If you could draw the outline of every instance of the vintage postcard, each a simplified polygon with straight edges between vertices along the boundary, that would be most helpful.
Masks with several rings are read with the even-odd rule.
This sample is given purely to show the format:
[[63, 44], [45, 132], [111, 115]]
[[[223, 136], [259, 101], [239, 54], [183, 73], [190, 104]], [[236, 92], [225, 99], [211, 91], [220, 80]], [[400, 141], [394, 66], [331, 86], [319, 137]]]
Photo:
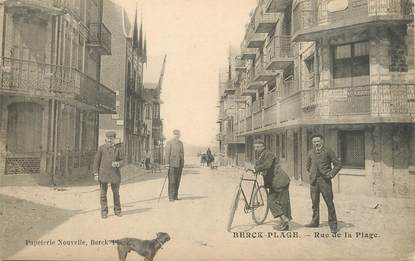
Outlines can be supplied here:
[[389, 260], [406, 261], [415, 260], [415, 61], [413, 0], [0, 0], [0, 260], [196, 260]]

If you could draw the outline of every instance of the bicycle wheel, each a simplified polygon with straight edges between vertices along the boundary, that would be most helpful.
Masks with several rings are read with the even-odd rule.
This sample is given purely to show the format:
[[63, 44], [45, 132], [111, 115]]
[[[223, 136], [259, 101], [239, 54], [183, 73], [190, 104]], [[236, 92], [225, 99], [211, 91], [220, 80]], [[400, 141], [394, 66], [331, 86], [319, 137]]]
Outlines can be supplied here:
[[268, 205], [268, 192], [264, 186], [259, 186], [256, 190], [253, 196], [251, 204], [252, 210], [252, 218], [255, 223], [259, 225], [263, 223], [265, 220], [267, 216], [269, 210]]
[[234, 218], [234, 216], [238, 206], [240, 194], [241, 194], [241, 190], [240, 186], [238, 186], [234, 194], [231, 205], [230, 210], [227, 227], [227, 231], [230, 232], [231, 228]]

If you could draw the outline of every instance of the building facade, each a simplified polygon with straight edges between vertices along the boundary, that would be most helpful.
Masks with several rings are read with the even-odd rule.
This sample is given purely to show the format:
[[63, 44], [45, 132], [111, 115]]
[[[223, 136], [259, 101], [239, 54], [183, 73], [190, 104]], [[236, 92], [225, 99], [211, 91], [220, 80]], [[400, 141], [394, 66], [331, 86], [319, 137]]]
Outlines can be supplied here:
[[284, 169], [295, 179], [308, 182], [308, 175], [305, 170], [305, 161], [311, 145], [310, 138], [313, 133], [324, 134], [326, 145], [335, 150], [343, 163], [343, 168], [334, 180], [334, 188], [341, 192], [371, 195], [404, 197], [415, 196], [415, 91], [413, 1], [381, 0], [351, 0], [338, 2], [323, 0], [268, 0], [259, 2], [251, 16], [241, 48], [241, 95], [246, 96], [248, 102], [236, 129], [236, 134], [246, 138], [246, 160], [253, 161], [252, 143], [254, 138], [263, 138], [267, 147], [279, 155]]
[[102, 82], [116, 91], [116, 114], [108, 115], [101, 115], [100, 120], [100, 144], [105, 143], [105, 132], [110, 130], [115, 131], [123, 143], [125, 148], [126, 158], [128, 163], [139, 163], [145, 156], [145, 145], [146, 133], [144, 120], [143, 77], [143, 65], [146, 61], [146, 51], [144, 47], [143, 31], [142, 24], [139, 33], [137, 21], [137, 12], [132, 26], [124, 9], [120, 6], [111, 1], [104, 1], [104, 21], [110, 29], [112, 33], [112, 56], [103, 58], [102, 63]]
[[144, 127], [146, 136], [145, 139], [145, 154], [149, 153], [151, 156], [151, 162], [161, 164], [163, 163], [163, 151], [164, 143], [163, 128], [163, 124], [162, 120], [160, 116], [160, 109], [161, 101], [160, 96], [161, 88], [158, 87], [158, 84], [148, 83], [144, 83], [144, 93], [145, 100], [144, 107], [145, 119], [144, 121], [145, 127]]
[[55, 184], [65, 177], [85, 175], [90, 169], [98, 143], [99, 114], [115, 113], [115, 93], [100, 82], [100, 70], [101, 56], [111, 54], [111, 34], [102, 21], [102, 0], [86, 1], [51, 0], [39, 1], [9, 1], [0, 2], [1, 53], [0, 88], [0, 184], [11, 184], [23, 182], [34, 182], [48, 184]]
[[219, 132], [217, 135], [217, 140], [219, 143], [219, 164], [223, 166], [243, 166], [245, 161], [245, 140], [243, 136], [237, 135], [238, 126], [241, 115], [244, 111], [245, 108], [246, 98], [240, 95], [240, 91], [239, 87], [240, 83], [240, 77], [236, 70], [238, 50], [232, 47], [229, 49], [228, 62], [228, 67], [220, 70], [219, 77], [219, 115], [217, 123], [219, 124]]

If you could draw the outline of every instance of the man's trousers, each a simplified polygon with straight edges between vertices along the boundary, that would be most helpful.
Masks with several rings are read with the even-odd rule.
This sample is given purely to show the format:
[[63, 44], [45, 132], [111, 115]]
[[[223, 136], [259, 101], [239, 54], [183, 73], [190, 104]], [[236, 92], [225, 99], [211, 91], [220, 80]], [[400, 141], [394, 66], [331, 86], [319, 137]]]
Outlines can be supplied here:
[[170, 167], [168, 171], [168, 192], [169, 198], [170, 200], [174, 200], [178, 199], [178, 192], [180, 184], [181, 177], [183, 168], [181, 167], [177, 168], [173, 167]]
[[325, 179], [321, 177], [317, 177], [314, 183], [310, 185], [310, 192], [312, 203], [312, 221], [311, 223], [315, 225], [319, 225], [319, 213], [320, 197], [320, 193], [321, 193], [326, 204], [328, 209], [328, 222], [331, 229], [337, 229], [337, 220], [335, 208], [333, 200], [332, 184], [330, 179]]

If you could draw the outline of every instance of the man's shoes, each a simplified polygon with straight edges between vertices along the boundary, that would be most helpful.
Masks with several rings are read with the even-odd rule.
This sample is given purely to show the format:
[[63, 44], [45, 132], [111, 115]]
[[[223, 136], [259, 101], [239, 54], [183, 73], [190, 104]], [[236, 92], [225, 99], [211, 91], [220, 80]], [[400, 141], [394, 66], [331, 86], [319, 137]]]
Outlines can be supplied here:
[[104, 219], [106, 219], [108, 216], [108, 214], [104, 213], [106, 214], [101, 214], [101, 218]]
[[174, 199], [169, 199], [170, 202], [174, 202]]
[[115, 215], [119, 217], [122, 217], [122, 213], [120, 212], [115, 212]]
[[303, 226], [311, 228], [315, 228], [319, 227], [319, 225], [314, 223], [310, 223]]
[[331, 232], [332, 233], [337, 233], [338, 231], [338, 229], [336, 228], [330, 228]]
[[289, 229], [289, 223], [287, 222], [285, 223], [284, 223], [277, 225], [274, 226], [274, 229], [278, 231], [288, 231]]

